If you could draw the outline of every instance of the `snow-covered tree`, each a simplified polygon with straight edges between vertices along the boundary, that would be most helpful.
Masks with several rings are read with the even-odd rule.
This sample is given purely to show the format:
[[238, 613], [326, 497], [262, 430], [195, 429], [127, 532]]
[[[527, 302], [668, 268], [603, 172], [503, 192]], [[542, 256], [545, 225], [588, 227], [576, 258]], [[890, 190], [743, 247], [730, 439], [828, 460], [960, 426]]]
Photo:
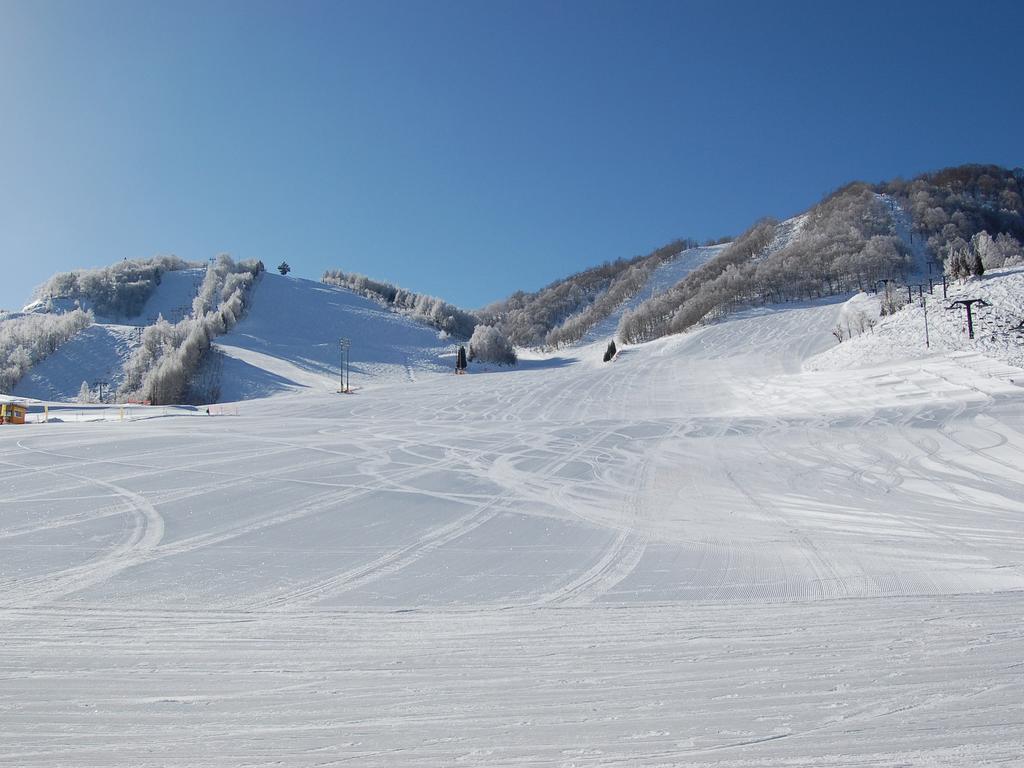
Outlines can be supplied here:
[[[209, 267], [200, 294], [193, 303], [193, 314], [176, 324], [171, 324], [161, 317], [143, 331], [141, 343], [125, 363], [123, 369], [124, 378], [118, 395], [123, 399], [141, 399], [157, 404], [181, 402], [191, 382], [211, 348], [213, 338], [233, 327], [244, 313], [247, 293], [263, 269], [263, 262], [244, 262], [236, 264], [228, 256], [222, 256]], [[219, 301], [210, 309], [213, 298]]]
[[356, 273], [346, 273], [339, 270], [329, 270], [324, 273], [322, 280], [325, 284], [339, 286], [355, 292], [379, 302], [399, 313], [428, 324], [448, 334], [464, 339], [470, 336], [479, 320], [474, 314], [465, 311], [439, 298], [413, 292], [384, 281], [375, 280]]
[[1024, 248], [1016, 238], [1007, 233], [1000, 233], [994, 240], [995, 248], [998, 254], [998, 258], [1002, 260], [1002, 266], [1015, 266], [1024, 263]]
[[617, 349], [614, 340], [611, 340], [607, 346], [603, 357], [603, 361], [607, 362], [613, 359], [617, 353]]
[[93, 314], [77, 309], [60, 315], [44, 314], [18, 314], [5, 316], [0, 322], [0, 392], [9, 393], [30, 367], [52, 353], [62, 344], [93, 322]]
[[1003, 266], [1003, 260], [994, 240], [987, 231], [983, 230], [974, 235], [970, 241], [972, 253], [981, 258], [984, 268], [989, 269]]
[[51, 278], [35, 291], [35, 300], [42, 302], [55, 299], [69, 299], [91, 307], [99, 314], [111, 317], [129, 317], [137, 315], [160, 282], [164, 273], [199, 266], [173, 256], [164, 256], [151, 259], [125, 260], [106, 268], [59, 273]]
[[87, 404], [95, 402], [95, 399], [87, 381], [83, 380], [77, 397], [77, 402], [81, 404]]
[[496, 327], [481, 324], [475, 328], [469, 344], [469, 359], [475, 361], [496, 363], [502, 365], [516, 365], [517, 357], [513, 345]]
[[985, 270], [981, 254], [976, 251], [972, 253], [970, 269], [972, 275], [980, 277], [984, 274]]

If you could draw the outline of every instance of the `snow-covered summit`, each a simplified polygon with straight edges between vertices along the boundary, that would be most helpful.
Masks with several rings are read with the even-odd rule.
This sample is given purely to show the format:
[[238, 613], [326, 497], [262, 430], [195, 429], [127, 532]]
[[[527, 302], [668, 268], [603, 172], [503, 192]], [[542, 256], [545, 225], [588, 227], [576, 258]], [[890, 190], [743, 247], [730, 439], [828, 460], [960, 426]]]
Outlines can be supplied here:
[[[322, 391], [337, 389], [341, 337], [349, 338], [352, 387], [398, 382], [449, 369], [455, 345], [436, 330], [344, 289], [308, 280], [265, 273], [250, 292], [248, 314], [227, 334], [215, 339], [214, 349], [223, 354], [217, 362], [221, 379], [221, 400], [236, 400], [269, 395], [276, 392], [310, 388]], [[14, 389], [16, 395], [68, 402], [77, 398], [83, 381], [93, 387], [102, 381], [109, 392], [118, 387], [123, 379], [122, 368], [140, 342], [143, 330], [161, 317], [172, 323], [187, 317], [203, 277], [202, 270], [168, 271], [136, 316], [115, 321], [102, 317], [31, 368]]]

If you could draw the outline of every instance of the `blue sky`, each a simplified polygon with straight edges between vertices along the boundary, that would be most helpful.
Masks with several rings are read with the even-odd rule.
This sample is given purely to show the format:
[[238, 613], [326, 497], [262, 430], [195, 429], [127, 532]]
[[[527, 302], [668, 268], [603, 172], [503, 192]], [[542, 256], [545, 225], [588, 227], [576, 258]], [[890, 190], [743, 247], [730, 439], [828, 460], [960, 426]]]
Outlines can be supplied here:
[[644, 253], [678, 236], [706, 238], [741, 232], [760, 215], [792, 216], [847, 180], [875, 181], [966, 162], [1024, 165], [1019, 39], [1024, 3], [616, 2], [139, 2], [0, 2], [0, 307], [14, 308], [52, 272], [165, 253], [201, 260], [223, 252], [275, 265], [285, 258], [299, 276], [318, 278], [326, 267], [362, 272], [473, 307], [606, 260]]

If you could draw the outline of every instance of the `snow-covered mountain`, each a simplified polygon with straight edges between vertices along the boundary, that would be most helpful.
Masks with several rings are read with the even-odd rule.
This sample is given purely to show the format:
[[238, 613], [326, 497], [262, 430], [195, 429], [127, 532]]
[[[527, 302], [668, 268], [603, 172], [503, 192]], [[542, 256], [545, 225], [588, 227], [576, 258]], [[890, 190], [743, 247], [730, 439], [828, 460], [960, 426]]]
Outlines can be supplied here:
[[[298, 388], [336, 389], [340, 355], [339, 342], [343, 336], [351, 339], [351, 374], [360, 385], [414, 379], [418, 374], [446, 370], [453, 366], [454, 345], [435, 330], [387, 310], [377, 303], [346, 290], [303, 279], [264, 273], [252, 290], [246, 315], [228, 334], [215, 338], [214, 349], [221, 353], [221, 400], [245, 399]], [[188, 316], [202, 278], [202, 269], [168, 272], [138, 315], [114, 320], [97, 319], [96, 323], [84, 330], [30, 369], [14, 389], [14, 395], [67, 402], [78, 397], [82, 382], [105, 381], [109, 391], [115, 391], [123, 379], [123, 366], [140, 342], [142, 329], [162, 317], [173, 322]]]
[[[198, 376], [216, 376], [226, 407], [51, 406], [47, 424], [37, 404], [27, 427], [0, 426], [0, 665], [0, 762], [21, 766], [457, 765], [516, 766], [914, 766], [1015, 765], [1024, 749], [1019, 732], [1021, 597], [1024, 592], [1024, 333], [1024, 266], [1004, 262], [927, 294], [930, 347], [924, 347], [924, 307], [896, 300], [907, 289], [855, 292], [843, 283], [778, 302], [740, 298], [741, 278], [833, 264], [862, 268], [896, 253], [912, 275], [928, 268], [912, 202], [859, 188], [837, 210], [867, 212], [870, 228], [890, 227], [881, 244], [854, 234], [844, 243], [869, 251], [863, 260], [804, 262], [835, 222], [819, 215], [761, 224], [731, 245], [683, 249], [588, 275], [589, 293], [568, 281], [517, 303], [522, 328], [568, 328], [559, 313], [579, 298], [587, 332], [555, 349], [521, 349], [519, 366], [452, 374], [454, 341], [435, 328], [343, 288], [253, 271], [227, 260], [203, 273], [178, 268], [126, 283], [127, 302], [106, 276], [70, 280], [92, 309], [136, 307], [126, 318], [51, 306], [11, 319], [21, 330], [41, 328], [55, 345], [19, 385], [50, 400], [74, 396], [85, 371], [108, 377], [157, 337], [211, 342]], [[727, 300], [684, 331], [624, 346], [610, 363], [601, 357], [610, 332], [655, 299], [707, 299], [703, 274]], [[984, 297], [972, 341], [949, 300]], [[353, 395], [337, 393], [341, 337], [350, 339]], [[970, 247], [997, 261], [1013, 243], [979, 237]]]
[[[290, 281], [271, 274], [239, 292], [226, 312], [204, 304], [203, 328], [193, 327], [198, 292], [213, 296], [229, 271], [249, 268], [225, 262], [217, 275], [171, 257], [122, 263], [108, 268], [53, 276], [27, 313], [93, 312], [93, 324], [82, 314], [33, 345], [26, 341], [28, 321], [8, 317], [0, 327], [0, 379], [14, 395], [64, 401], [79, 398], [90, 386], [161, 402], [244, 399], [296, 388], [329, 389], [338, 364], [340, 337], [351, 338], [353, 368], [364, 384], [407, 380], [449, 368], [455, 340], [446, 337], [455, 328], [467, 340], [475, 323], [487, 323], [521, 346], [560, 349], [570, 357], [611, 338], [633, 344], [687, 331], [749, 308], [832, 296], [840, 298], [888, 284], [887, 313], [898, 308], [901, 291], [939, 278], [955, 257], [958, 270], [1011, 268], [1024, 262], [1024, 175], [988, 166], [967, 166], [882, 185], [849, 184], [806, 212], [781, 222], [763, 219], [730, 243], [701, 247], [690, 241], [676, 241], [647, 255], [606, 264], [569, 276], [533, 293], [519, 292], [476, 313], [378, 281], [333, 270], [324, 276], [328, 285]], [[1014, 279], [987, 282], [1001, 296], [1001, 306], [990, 311], [1008, 328], [1019, 322]], [[996, 344], [1003, 359], [1016, 361], [1016, 335]], [[166, 384], [143, 383], [144, 374], [160, 365]], [[159, 350], [177, 344], [177, 358], [159, 363]], [[6, 333], [6, 325], [21, 322], [21, 332]], [[180, 326], [163, 325], [154, 331], [158, 317]]]

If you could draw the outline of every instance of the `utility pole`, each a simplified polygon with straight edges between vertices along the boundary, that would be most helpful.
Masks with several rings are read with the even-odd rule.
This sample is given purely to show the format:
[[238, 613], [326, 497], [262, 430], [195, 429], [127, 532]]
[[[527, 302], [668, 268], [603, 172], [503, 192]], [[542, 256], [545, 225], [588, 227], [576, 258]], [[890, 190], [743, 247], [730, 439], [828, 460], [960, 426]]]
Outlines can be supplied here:
[[972, 305], [977, 304], [979, 307], [991, 305], [983, 299], [961, 299], [953, 302], [947, 309], [954, 309], [958, 305], [964, 306], [966, 311], [969, 339], [975, 339], [974, 334], [972, 312]]
[[341, 338], [340, 342], [341, 360], [339, 390], [340, 393], [349, 393], [349, 388], [346, 379], [346, 368], [351, 366], [346, 364], [350, 362], [349, 353], [351, 343], [349, 338]]
[[920, 298], [921, 304], [924, 314], [924, 322], [925, 334], [926, 348], [930, 348], [930, 343], [928, 322], [927, 309], [927, 302], [923, 295]]

